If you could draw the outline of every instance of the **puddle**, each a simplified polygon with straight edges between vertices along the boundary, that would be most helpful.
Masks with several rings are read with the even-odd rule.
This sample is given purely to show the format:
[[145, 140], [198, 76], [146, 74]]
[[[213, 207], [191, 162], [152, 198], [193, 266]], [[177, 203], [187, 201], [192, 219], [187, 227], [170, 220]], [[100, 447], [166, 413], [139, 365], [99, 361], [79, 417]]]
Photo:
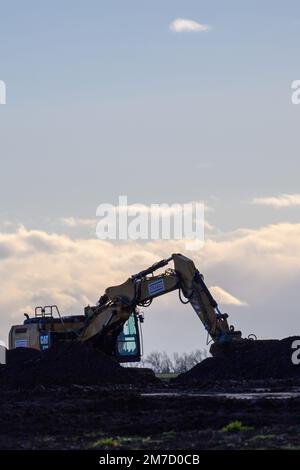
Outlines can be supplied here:
[[189, 397], [200, 397], [225, 398], [229, 399], [250, 400], [254, 400], [266, 398], [269, 399], [281, 399], [279, 400], [294, 398], [300, 398], [300, 390], [295, 391], [287, 392], [245, 392], [236, 393], [208, 392], [204, 393], [194, 392], [166, 392], [142, 393], [141, 396], [146, 397], [162, 397], [160, 398], [169, 397], [180, 397], [184, 398]]

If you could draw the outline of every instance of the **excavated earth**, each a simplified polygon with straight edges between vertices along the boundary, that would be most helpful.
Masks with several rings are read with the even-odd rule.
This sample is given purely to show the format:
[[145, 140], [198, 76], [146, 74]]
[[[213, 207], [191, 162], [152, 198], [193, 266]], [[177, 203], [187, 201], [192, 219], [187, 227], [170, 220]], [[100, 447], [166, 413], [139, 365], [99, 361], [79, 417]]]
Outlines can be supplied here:
[[211, 348], [211, 352], [213, 356], [206, 359], [187, 372], [178, 377], [177, 382], [189, 386], [200, 386], [210, 382], [214, 383], [219, 381], [238, 380], [262, 381], [290, 379], [300, 379], [300, 365], [293, 364], [292, 355], [294, 351], [293, 345], [296, 341], [300, 341], [300, 336], [296, 336], [278, 340], [248, 341], [244, 343], [223, 343], [219, 344], [215, 343]]
[[227, 348], [213, 351], [215, 357], [209, 358], [198, 364], [190, 371], [172, 380], [157, 380], [151, 372], [122, 367], [109, 357], [85, 345], [61, 345], [43, 353], [21, 349], [7, 352], [7, 365], [0, 368], [0, 449], [194, 449], [300, 449], [300, 365], [294, 365], [291, 361], [291, 342], [297, 337], [270, 343], [257, 343], [258, 349], [249, 343], [244, 349]]
[[7, 352], [7, 365], [0, 369], [0, 388], [18, 389], [19, 388], [26, 389], [41, 385], [45, 386], [56, 385], [92, 385], [125, 384], [141, 385], [151, 383], [157, 381], [153, 372], [148, 370], [144, 371], [121, 367], [118, 362], [105, 354], [89, 345], [77, 343], [64, 343], [55, 345], [49, 350], [42, 352], [25, 348], [18, 348]]

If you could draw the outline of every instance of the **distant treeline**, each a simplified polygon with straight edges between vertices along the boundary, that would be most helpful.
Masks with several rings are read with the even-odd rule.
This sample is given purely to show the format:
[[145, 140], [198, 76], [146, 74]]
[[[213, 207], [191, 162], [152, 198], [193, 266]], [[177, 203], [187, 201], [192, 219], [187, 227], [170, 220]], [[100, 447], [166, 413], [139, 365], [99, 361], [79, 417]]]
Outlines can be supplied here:
[[177, 374], [185, 372], [190, 369], [203, 360], [207, 357], [207, 350], [196, 350], [189, 353], [174, 353], [170, 355], [165, 352], [154, 351], [150, 353], [145, 357], [141, 361], [138, 365], [140, 367], [147, 367], [153, 369], [155, 373], [167, 374], [171, 373], [175, 373]]

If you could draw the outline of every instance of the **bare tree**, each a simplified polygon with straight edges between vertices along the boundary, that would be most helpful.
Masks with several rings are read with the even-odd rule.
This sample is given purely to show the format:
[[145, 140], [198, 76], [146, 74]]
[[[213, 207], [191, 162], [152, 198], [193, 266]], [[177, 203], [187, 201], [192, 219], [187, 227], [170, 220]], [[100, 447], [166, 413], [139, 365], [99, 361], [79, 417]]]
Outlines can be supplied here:
[[177, 374], [185, 372], [190, 369], [203, 360], [208, 356], [206, 351], [197, 350], [190, 353], [182, 353], [184, 354], [175, 353], [170, 356], [165, 352], [154, 351], [147, 355], [142, 361], [141, 366], [144, 367], [148, 367], [154, 370], [154, 372], [159, 373], [165, 374], [170, 373], [177, 373]]
[[160, 373], [161, 367], [161, 353], [157, 351], [154, 351], [149, 354], [148, 354], [146, 358], [143, 359], [142, 364], [144, 366], [149, 367], [155, 371], [155, 372]]
[[170, 357], [168, 356], [166, 352], [162, 352], [164, 353], [161, 353], [161, 372], [159, 373], [165, 374], [172, 373], [173, 367], [172, 361]]
[[172, 372], [173, 365], [171, 360], [169, 356], [168, 356], [166, 352], [163, 352], [153, 351], [144, 359], [143, 360], [143, 366], [149, 367], [155, 371], [157, 373], [167, 374]]

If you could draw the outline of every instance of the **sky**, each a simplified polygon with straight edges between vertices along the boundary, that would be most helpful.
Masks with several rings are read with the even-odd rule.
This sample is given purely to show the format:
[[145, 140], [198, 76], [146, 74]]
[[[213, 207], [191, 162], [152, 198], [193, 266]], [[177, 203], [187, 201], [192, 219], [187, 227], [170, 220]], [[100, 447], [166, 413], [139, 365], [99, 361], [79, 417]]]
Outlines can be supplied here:
[[[130, 242], [126, 244], [98, 240], [95, 233], [97, 206], [102, 203], [117, 204], [119, 195], [126, 195], [131, 204], [206, 202], [206, 231], [203, 249], [187, 255], [193, 258], [223, 310], [228, 312], [233, 323], [247, 335], [251, 333], [264, 338], [282, 337], [299, 332], [300, 204], [298, 140], [300, 117], [300, 105], [291, 104], [292, 82], [300, 78], [298, 54], [300, 38], [300, 4], [296, 1], [171, 0], [147, 2], [143, 0], [77, 1], [0, 1], [0, 80], [6, 81], [7, 105], [0, 105], [0, 276], [2, 288], [0, 307], [0, 337], [6, 339], [11, 324], [22, 321], [23, 312], [32, 310], [36, 304], [58, 303], [63, 313], [79, 313], [87, 303], [95, 303], [107, 286], [123, 282], [128, 276], [173, 253], [186, 251], [182, 241]], [[145, 350], [188, 351], [205, 348], [206, 334], [191, 308], [180, 304], [174, 293], [158, 300], [145, 313], [144, 338]]]

